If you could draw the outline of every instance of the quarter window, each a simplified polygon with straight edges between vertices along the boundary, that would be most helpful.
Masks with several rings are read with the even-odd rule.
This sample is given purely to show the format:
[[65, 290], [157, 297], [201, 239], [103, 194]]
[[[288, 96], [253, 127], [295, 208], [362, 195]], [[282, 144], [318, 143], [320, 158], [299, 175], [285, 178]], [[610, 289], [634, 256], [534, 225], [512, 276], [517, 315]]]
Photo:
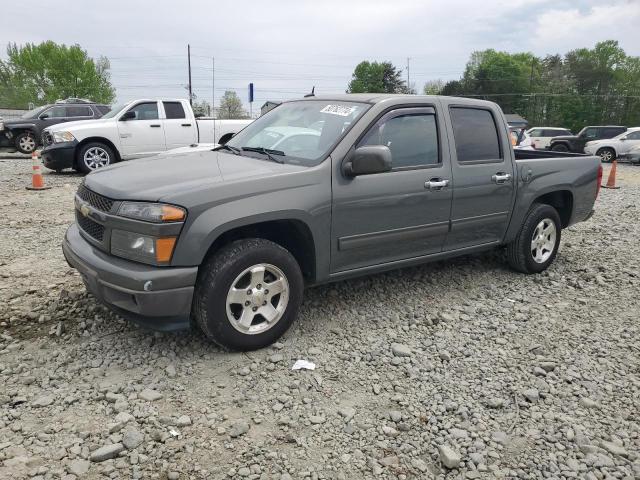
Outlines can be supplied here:
[[379, 122], [369, 130], [358, 146], [369, 145], [385, 145], [391, 150], [392, 158], [392, 168], [396, 169], [401, 168], [435, 165], [439, 163], [438, 140], [435, 114], [430, 113], [413, 113], [397, 115]]
[[186, 118], [184, 108], [180, 102], [163, 102], [165, 113], [167, 119], [182, 119]]
[[158, 109], [156, 101], [151, 103], [144, 103], [138, 104], [130, 109], [128, 111], [133, 111], [136, 115], [135, 120], [154, 120], [159, 118], [158, 113]]
[[481, 161], [495, 161], [502, 158], [497, 127], [492, 114], [489, 110], [475, 108], [457, 107], [451, 107], [451, 117], [453, 128], [458, 162]]

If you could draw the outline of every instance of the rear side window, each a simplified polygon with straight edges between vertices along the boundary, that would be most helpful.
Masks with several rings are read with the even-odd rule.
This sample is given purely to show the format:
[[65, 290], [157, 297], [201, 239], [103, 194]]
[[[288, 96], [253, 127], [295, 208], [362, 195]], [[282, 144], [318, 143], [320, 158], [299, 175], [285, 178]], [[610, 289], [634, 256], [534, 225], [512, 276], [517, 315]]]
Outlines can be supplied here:
[[164, 107], [167, 120], [168, 119], [182, 119], [186, 118], [184, 108], [180, 102], [163, 102]]
[[622, 133], [624, 133], [625, 129], [619, 128], [604, 128], [603, 130], [602, 137], [605, 138], [611, 138], [618, 135]]
[[67, 117], [90, 117], [94, 115], [90, 107], [86, 106], [67, 106]]
[[358, 146], [369, 145], [385, 145], [392, 151], [392, 169], [433, 165], [439, 164], [437, 127], [435, 115], [426, 113], [413, 113], [409, 114], [394, 116], [378, 123], [369, 130]]
[[451, 107], [450, 111], [454, 134], [456, 148], [457, 158], [459, 162], [481, 161], [495, 161], [502, 158], [497, 127], [492, 114], [489, 110], [475, 108], [457, 107]]

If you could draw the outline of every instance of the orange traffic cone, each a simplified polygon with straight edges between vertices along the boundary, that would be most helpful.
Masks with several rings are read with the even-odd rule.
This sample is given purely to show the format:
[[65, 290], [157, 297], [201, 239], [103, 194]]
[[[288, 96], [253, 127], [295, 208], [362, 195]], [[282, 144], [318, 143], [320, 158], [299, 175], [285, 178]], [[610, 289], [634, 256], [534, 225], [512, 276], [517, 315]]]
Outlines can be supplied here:
[[611, 189], [619, 189], [620, 187], [615, 186], [616, 182], [616, 181], [617, 159], [616, 161], [614, 158], [610, 171], [606, 185], [601, 186], [604, 188]]
[[44, 178], [42, 176], [40, 163], [37, 152], [35, 150], [32, 154], [32, 185], [25, 188], [31, 190], [42, 190], [49, 189], [52, 187], [45, 186]]

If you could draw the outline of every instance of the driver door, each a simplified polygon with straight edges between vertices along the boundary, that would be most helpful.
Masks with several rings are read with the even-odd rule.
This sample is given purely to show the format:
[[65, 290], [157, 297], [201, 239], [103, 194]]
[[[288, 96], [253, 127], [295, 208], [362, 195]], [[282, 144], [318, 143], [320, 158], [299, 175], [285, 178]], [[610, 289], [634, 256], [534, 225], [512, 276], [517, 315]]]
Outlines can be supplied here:
[[135, 158], [157, 154], [166, 150], [166, 143], [164, 129], [162, 120], [160, 120], [158, 102], [143, 102], [130, 107], [127, 112], [134, 112], [134, 118], [125, 120], [123, 115], [117, 123], [121, 146], [121, 152], [124, 159]]

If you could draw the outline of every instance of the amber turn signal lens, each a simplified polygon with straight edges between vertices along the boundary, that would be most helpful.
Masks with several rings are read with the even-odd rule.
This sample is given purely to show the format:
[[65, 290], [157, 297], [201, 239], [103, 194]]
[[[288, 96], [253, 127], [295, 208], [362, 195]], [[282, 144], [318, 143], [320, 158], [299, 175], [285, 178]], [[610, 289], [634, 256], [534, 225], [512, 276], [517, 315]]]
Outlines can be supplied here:
[[185, 216], [185, 211], [180, 208], [168, 205], [162, 205], [162, 218], [161, 216], [163, 222], [180, 221], [184, 220]]
[[156, 239], [156, 249], [155, 247], [156, 261], [159, 263], [165, 263], [170, 261], [172, 256], [173, 251], [176, 241], [176, 237], [164, 237]]

